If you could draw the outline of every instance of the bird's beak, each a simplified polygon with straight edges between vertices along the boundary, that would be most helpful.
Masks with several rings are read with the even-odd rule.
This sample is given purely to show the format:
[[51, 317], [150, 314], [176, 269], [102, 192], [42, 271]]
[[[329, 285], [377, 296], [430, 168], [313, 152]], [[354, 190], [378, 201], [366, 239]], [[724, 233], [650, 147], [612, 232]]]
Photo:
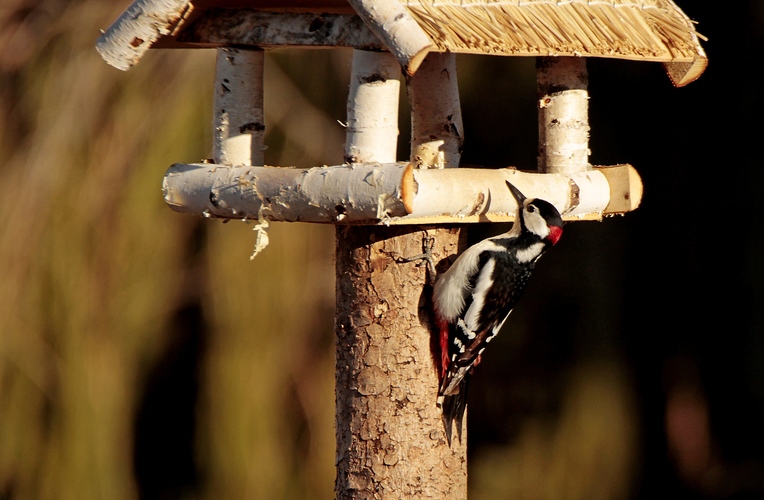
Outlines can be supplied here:
[[506, 180], [506, 183], [513, 196], [517, 202], [519, 207], [522, 208], [524, 202], [526, 198], [524, 194], [517, 188], [513, 184]]

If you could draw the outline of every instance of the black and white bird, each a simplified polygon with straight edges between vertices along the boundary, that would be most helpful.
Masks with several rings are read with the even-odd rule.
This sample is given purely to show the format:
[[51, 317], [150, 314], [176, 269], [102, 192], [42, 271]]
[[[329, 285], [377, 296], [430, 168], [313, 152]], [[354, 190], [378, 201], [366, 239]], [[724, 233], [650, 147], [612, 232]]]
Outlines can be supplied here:
[[439, 277], [434, 286], [433, 301], [440, 337], [441, 361], [441, 379], [438, 402], [442, 409], [447, 438], [451, 443], [452, 425], [456, 424], [460, 440], [463, 417], [467, 401], [467, 388], [472, 368], [477, 365], [486, 346], [497, 334], [522, 295], [537, 261], [546, 250], [557, 243], [562, 233], [562, 219], [557, 209], [549, 202], [539, 199], [527, 199], [513, 184], [506, 182], [519, 206], [512, 228], [508, 232], [482, 240], [462, 253], [448, 270]]

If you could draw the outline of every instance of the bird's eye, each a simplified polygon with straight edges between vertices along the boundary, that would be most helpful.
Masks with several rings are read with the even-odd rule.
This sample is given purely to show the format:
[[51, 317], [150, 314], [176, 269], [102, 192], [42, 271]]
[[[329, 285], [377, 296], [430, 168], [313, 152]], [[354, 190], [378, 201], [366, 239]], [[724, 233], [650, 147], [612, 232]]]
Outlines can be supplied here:
[[537, 210], [536, 209], [535, 205], [531, 204], [529, 204], [526, 208], [526, 209], [529, 213], [533, 213]]

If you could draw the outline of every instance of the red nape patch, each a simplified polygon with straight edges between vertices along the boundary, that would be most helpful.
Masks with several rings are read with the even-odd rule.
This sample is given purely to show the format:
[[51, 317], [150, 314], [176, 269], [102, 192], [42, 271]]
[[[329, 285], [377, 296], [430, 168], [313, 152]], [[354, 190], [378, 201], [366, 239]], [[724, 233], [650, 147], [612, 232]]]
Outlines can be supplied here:
[[552, 245], [556, 244], [560, 238], [562, 233], [562, 227], [556, 226], [549, 226], [549, 234], [548, 239], [551, 241]]
[[441, 381], [445, 378], [450, 362], [448, 350], [449, 344], [449, 324], [445, 321], [439, 319], [437, 322], [440, 334], [441, 367], [440, 365]]

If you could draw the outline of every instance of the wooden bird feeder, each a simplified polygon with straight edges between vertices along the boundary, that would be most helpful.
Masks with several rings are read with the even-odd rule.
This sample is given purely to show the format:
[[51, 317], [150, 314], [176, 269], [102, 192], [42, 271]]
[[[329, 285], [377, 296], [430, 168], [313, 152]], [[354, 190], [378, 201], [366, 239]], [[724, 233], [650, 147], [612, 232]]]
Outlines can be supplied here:
[[[642, 184], [632, 165], [590, 166], [586, 57], [596, 57], [661, 62], [674, 86], [685, 86], [700, 76], [708, 63], [692, 21], [670, 0], [565, 0], [467, 0], [135, 0], [97, 41], [97, 49], [108, 64], [125, 71], [134, 66], [149, 48], [213, 48], [217, 50], [212, 163], [173, 164], [164, 177], [165, 200], [173, 210], [215, 218], [322, 223], [350, 226], [434, 225], [511, 220], [517, 206], [504, 185], [508, 179], [529, 197], [542, 197], [555, 205], [567, 220], [590, 220], [631, 211], [641, 203]], [[264, 50], [281, 47], [354, 48], [348, 107], [345, 165], [305, 168], [264, 166], [263, 66]], [[536, 171], [457, 168], [464, 137], [454, 56], [458, 53], [537, 57], [539, 157]], [[440, 434], [425, 425], [423, 442], [407, 443], [387, 425], [384, 430], [366, 428], [367, 422], [351, 421], [352, 432], [372, 435], [380, 459], [357, 460], [359, 438], [348, 436], [338, 423], [338, 497], [353, 496], [352, 492], [385, 491], [383, 477], [417, 476], [406, 492], [444, 498], [466, 496], [466, 461], [463, 448], [450, 450]], [[356, 397], [392, 399], [391, 382], [380, 383], [367, 356], [349, 382], [338, 375], [338, 406], [341, 381]], [[407, 159], [396, 158], [399, 88], [401, 69], [406, 75], [412, 114], [411, 154]], [[427, 422], [436, 396], [424, 391], [418, 419]], [[427, 470], [445, 466], [448, 480], [439, 486]], [[416, 472], [400, 472], [404, 463], [419, 467]], [[411, 387], [407, 402], [414, 405], [417, 387]], [[437, 380], [422, 385], [437, 390]], [[391, 498], [403, 493], [388, 487]], [[338, 266], [348, 264], [338, 256]], [[343, 359], [338, 350], [338, 370]], [[338, 320], [338, 329], [349, 327]]]
[[[511, 220], [515, 206], [503, 183], [508, 178], [529, 196], [551, 198], [566, 220], [593, 219], [634, 210], [642, 199], [640, 178], [630, 165], [592, 167], [588, 162], [588, 98], [585, 56], [662, 62], [675, 86], [684, 86], [699, 77], [708, 63], [692, 22], [670, 0], [625, 0], [550, 2], [546, 0], [453, 2], [437, 0], [292, 0], [137, 0], [98, 38], [97, 49], [109, 64], [126, 71], [151, 47], [218, 48], [213, 164], [178, 164], [171, 166], [164, 180], [165, 200], [174, 210], [221, 218], [354, 224], [420, 224]], [[402, 164], [394, 156], [397, 133], [397, 83], [384, 92], [388, 106], [374, 106], [383, 116], [362, 131], [349, 116], [349, 146], [346, 165], [287, 171], [263, 166], [263, 49], [281, 47], [350, 47], [362, 50], [388, 50], [408, 75], [416, 75], [427, 54], [465, 53], [539, 57], [539, 171], [549, 175], [540, 176], [510, 169], [487, 172], [466, 169], [426, 172], [431, 167], [457, 166], [463, 133], [455, 78], [439, 83], [437, 74], [420, 76], [422, 91], [413, 90], [413, 113], [418, 125], [411, 146], [418, 151]], [[365, 157], [354, 150], [376, 151]], [[429, 102], [434, 94], [442, 107]], [[364, 182], [371, 171], [374, 182]], [[345, 187], [354, 186], [355, 196]]]

